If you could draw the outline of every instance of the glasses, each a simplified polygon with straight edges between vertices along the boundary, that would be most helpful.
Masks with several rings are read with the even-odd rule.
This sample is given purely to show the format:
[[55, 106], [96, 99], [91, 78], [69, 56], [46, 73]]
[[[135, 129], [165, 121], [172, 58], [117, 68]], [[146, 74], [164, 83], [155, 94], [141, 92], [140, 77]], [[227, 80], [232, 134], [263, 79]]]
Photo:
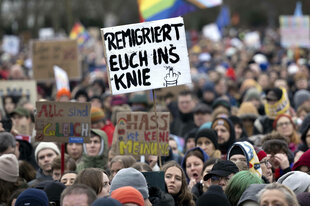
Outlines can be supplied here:
[[261, 164], [265, 164], [267, 166], [272, 166], [270, 162], [268, 161], [270, 160], [264, 160], [259, 163]]
[[288, 126], [291, 125], [291, 122], [287, 121], [289, 122], [282, 122], [277, 124], [277, 128], [278, 127]]
[[221, 182], [219, 181], [224, 180], [226, 182], [227, 182], [231, 179], [227, 176], [228, 177], [222, 177], [214, 175], [212, 176], [211, 177], [211, 181], [216, 182]]

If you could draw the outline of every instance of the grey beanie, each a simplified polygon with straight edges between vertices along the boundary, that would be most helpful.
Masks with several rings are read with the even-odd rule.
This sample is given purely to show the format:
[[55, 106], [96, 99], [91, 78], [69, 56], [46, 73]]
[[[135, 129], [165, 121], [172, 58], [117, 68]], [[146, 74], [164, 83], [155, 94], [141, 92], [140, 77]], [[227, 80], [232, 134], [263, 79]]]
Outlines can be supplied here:
[[110, 194], [115, 190], [121, 187], [127, 186], [131, 186], [138, 190], [142, 195], [144, 199], [147, 199], [149, 196], [148, 188], [146, 180], [143, 174], [139, 171], [133, 168], [123, 168], [125, 169], [121, 169], [114, 177], [111, 183]]
[[294, 101], [295, 109], [299, 109], [297, 108], [302, 105], [305, 101], [310, 100], [310, 92], [307, 90], [303, 90], [305, 89], [301, 90], [300, 90], [295, 93], [294, 97]]
[[288, 187], [297, 195], [301, 193], [306, 192], [310, 186], [310, 175], [307, 174], [307, 173], [299, 171], [293, 171], [289, 172], [280, 177], [277, 182], [282, 184]]

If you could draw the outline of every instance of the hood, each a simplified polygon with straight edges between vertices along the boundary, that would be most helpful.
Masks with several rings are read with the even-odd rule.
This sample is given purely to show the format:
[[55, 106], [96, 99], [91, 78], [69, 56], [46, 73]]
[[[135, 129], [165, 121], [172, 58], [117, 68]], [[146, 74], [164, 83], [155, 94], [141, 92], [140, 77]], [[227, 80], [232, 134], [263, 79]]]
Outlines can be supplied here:
[[186, 173], [186, 163], [185, 161], [187, 157], [189, 152], [196, 150], [200, 151], [203, 155], [203, 162], [207, 161], [209, 158], [207, 154], [199, 147], [194, 147], [196, 148], [193, 148], [186, 152], [182, 160], [181, 165], [183, 169], [187, 179], [189, 182], [189, 179]]
[[[107, 136], [105, 132], [99, 129], [91, 129], [91, 132], [96, 134], [97, 135], [101, 138], [101, 146], [98, 156], [102, 156], [101, 155], [106, 153], [107, 156], [108, 152], [108, 140]], [[87, 154], [86, 149], [86, 145], [84, 142], [83, 147], [84, 154], [88, 155]]]
[[260, 178], [262, 175], [262, 171], [261, 169], [259, 160], [254, 148], [253, 145], [246, 141], [242, 141], [244, 142], [237, 142], [232, 145], [227, 154], [227, 160], [229, 160], [231, 156], [231, 152], [234, 147], [240, 147], [244, 154], [247, 160], [247, 164], [249, 168], [249, 171], [259, 176]]
[[277, 182], [284, 185], [288, 187], [297, 195], [301, 193], [306, 192], [308, 188], [310, 185], [310, 175], [309, 175], [306, 173], [299, 171], [292, 171], [283, 175], [279, 178]]
[[228, 141], [223, 144], [219, 144], [219, 150], [223, 153], [221, 154], [226, 154], [228, 150], [233, 144], [236, 140], [235, 136], [235, 132], [233, 123], [231, 122], [232, 121], [226, 118], [220, 117], [221, 118], [217, 118], [213, 120], [211, 127], [212, 128], [214, 129], [215, 128], [214, 124], [217, 120], [221, 119], [225, 121], [226, 121], [229, 126], [230, 137]]
[[237, 205], [237, 206], [241, 206], [243, 202], [248, 201], [246, 200], [251, 200], [257, 202], [258, 204], [258, 199], [257, 194], [267, 185], [265, 184], [251, 184], [243, 193], [239, 200], [238, 204]]

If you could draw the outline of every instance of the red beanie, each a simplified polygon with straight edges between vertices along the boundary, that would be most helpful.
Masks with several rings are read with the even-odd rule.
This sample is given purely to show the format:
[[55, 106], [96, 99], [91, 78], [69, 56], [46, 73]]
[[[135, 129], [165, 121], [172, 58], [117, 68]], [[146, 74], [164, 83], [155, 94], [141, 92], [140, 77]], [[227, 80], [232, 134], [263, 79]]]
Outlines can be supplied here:
[[255, 151], [258, 157], [259, 161], [260, 161], [266, 157], [267, 157], [267, 155], [265, 151], [257, 147], [253, 147], [255, 148]]
[[301, 166], [306, 166], [310, 167], [310, 149], [308, 149], [300, 158], [293, 166], [292, 169], [293, 170], [295, 171], [296, 170]]
[[121, 187], [115, 190], [111, 193], [111, 197], [117, 200], [121, 203], [123, 204], [128, 203], [134, 203], [139, 205], [137, 206], [144, 206], [144, 200], [142, 195], [138, 190], [133, 187], [129, 186], [123, 186], [125, 187]]

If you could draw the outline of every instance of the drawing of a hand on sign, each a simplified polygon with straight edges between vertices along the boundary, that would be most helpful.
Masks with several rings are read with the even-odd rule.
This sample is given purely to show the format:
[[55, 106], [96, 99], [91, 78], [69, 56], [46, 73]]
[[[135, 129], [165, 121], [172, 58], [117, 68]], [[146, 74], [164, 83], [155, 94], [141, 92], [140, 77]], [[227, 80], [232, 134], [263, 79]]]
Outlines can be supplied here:
[[170, 70], [169, 71], [166, 75], [164, 79], [165, 79], [164, 87], [165, 86], [167, 87], [172, 86], [177, 86], [178, 79], [181, 74], [180, 72], [174, 72], [174, 71], [173, 67], [169, 66], [165, 67]]

